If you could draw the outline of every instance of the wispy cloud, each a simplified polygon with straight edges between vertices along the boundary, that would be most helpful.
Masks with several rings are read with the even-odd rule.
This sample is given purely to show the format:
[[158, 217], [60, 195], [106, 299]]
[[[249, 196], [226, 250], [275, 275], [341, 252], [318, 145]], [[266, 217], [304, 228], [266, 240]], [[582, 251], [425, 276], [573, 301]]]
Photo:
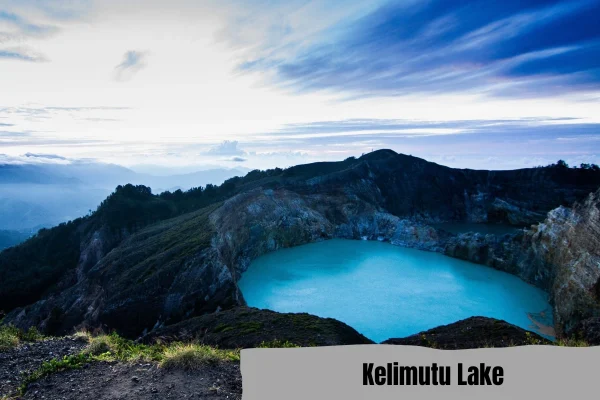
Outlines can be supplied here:
[[135, 51], [131, 50], [126, 52], [121, 63], [115, 67], [115, 79], [118, 81], [127, 81], [131, 79], [135, 74], [141, 70], [146, 67], [147, 52]]
[[51, 35], [57, 32], [58, 28], [55, 26], [44, 24], [38, 24], [31, 22], [24, 18], [16, 14], [0, 10], [0, 22], [13, 27], [19, 33], [27, 36], [36, 37], [43, 37]]
[[49, 19], [62, 21], [80, 18], [91, 10], [95, 0], [1, 0], [0, 5], [6, 10], [15, 10], [16, 12], [33, 11]]
[[9, 155], [0, 153], [0, 165], [9, 165], [42, 164], [68, 164], [73, 163], [73, 160], [57, 155], [53, 154], [41, 154], [27, 153], [23, 155]]
[[44, 39], [56, 34], [59, 30], [58, 26], [33, 22], [18, 14], [11, 12], [0, 10], [0, 44], [9, 47], [0, 47], [0, 60], [11, 60], [33, 62], [49, 61], [45, 55], [31, 49], [26, 43], [31, 40], [40, 39]]
[[500, 96], [546, 95], [600, 89], [600, 25], [597, 18], [600, 13], [600, 3], [596, 0], [542, 0], [490, 2], [485, 0], [470, 0], [458, 2], [433, 1], [392, 1], [356, 21], [341, 22], [320, 33], [310, 44], [303, 43], [292, 51], [281, 43], [259, 57], [247, 59], [239, 65], [239, 72], [265, 72], [274, 84], [296, 91], [311, 91], [326, 90], [345, 93], [351, 96], [393, 96], [421, 92], [429, 93], [474, 92]]
[[239, 143], [238, 141], [232, 141], [226, 140], [214, 146], [207, 151], [207, 154], [213, 155], [232, 156], [240, 156], [245, 154], [245, 151], [238, 147]]
[[0, 49], [0, 60], [14, 60], [32, 62], [44, 62], [49, 60], [45, 56], [41, 54], [23, 47], [18, 48]]
[[0, 106], [0, 117], [11, 118], [18, 118], [30, 121], [34, 121], [47, 120], [59, 115], [69, 115], [76, 119], [86, 120], [90, 118], [95, 118], [105, 120], [110, 120], [115, 118], [104, 118], [103, 115], [107, 112], [111, 113], [114, 111], [124, 111], [132, 109], [128, 107], [110, 106], [41, 106], [37, 107], [29, 106], [5, 107]]

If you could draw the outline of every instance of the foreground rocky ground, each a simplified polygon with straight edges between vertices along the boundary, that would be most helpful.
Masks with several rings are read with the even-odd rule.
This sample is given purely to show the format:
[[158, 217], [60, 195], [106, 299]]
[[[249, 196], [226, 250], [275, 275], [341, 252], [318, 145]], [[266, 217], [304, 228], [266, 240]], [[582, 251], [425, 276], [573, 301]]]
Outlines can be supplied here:
[[35, 342], [21, 344], [14, 348], [0, 352], [0, 399], [78, 399], [92, 397], [96, 399], [241, 399], [242, 385], [239, 362], [227, 361], [198, 364], [192, 368], [176, 367], [161, 367], [158, 362], [145, 360], [134, 362], [91, 360], [71, 369], [63, 368], [24, 385], [28, 378], [51, 360], [64, 360], [86, 351], [92, 345], [83, 337], [63, 337], [61, 338], [48, 338]]
[[45, 361], [78, 353], [86, 346], [85, 342], [72, 337], [54, 338], [36, 342], [26, 343], [8, 351], [0, 352], [0, 397], [9, 395], [17, 390], [22, 381], [23, 377], [35, 371]]
[[[239, 361], [222, 359], [211, 362], [198, 362], [188, 355], [175, 357], [176, 363], [164, 364], [156, 358], [147, 360], [157, 354], [152, 346], [136, 343], [114, 336], [103, 336], [93, 337], [80, 335], [58, 338], [49, 338], [34, 342], [23, 343], [14, 348], [0, 352], [0, 399], [80, 399], [84, 398], [105, 399], [241, 399], [242, 389], [242, 380]], [[474, 317], [439, 327], [404, 338], [386, 340], [383, 344], [422, 346], [440, 349], [459, 349], [551, 344], [548, 340], [504, 321], [482, 317]], [[215, 323], [214, 318], [195, 319], [190, 323], [161, 330], [163, 334], [153, 338], [147, 337], [142, 341], [202, 340], [207, 337], [202, 329]], [[361, 342], [367, 344], [373, 342], [351, 331], [349, 336], [319, 332], [310, 333], [284, 324], [276, 331], [284, 337], [291, 337], [299, 330], [308, 336], [303, 339], [318, 345], [337, 345]], [[73, 358], [88, 353], [96, 355], [75, 366], [59, 369], [32, 381], [25, 385], [25, 390], [19, 393], [25, 380], [45, 362], [55, 359]], [[219, 342], [225, 347], [228, 343], [239, 343], [254, 347], [264, 347], [265, 342], [257, 342], [260, 331], [237, 332], [238, 340], [232, 342], [229, 335], [214, 336], [210, 340]], [[305, 330], [322, 324], [326, 328], [329, 324], [342, 332], [346, 330], [341, 322], [316, 317], [305, 314], [298, 314]], [[242, 315], [260, 317], [267, 328], [265, 337], [270, 337], [269, 318], [277, 317], [277, 313], [269, 314], [260, 313], [256, 310], [241, 309]], [[229, 313], [219, 320], [222, 329], [231, 332], [238, 328], [227, 330], [229, 326], [234, 326], [235, 313]], [[296, 347], [292, 342], [279, 340], [274, 347]], [[126, 361], [128, 354], [138, 355], [138, 359]], [[164, 356], [166, 347], [158, 347]], [[232, 319], [230, 325], [224, 323]]]
[[92, 397], [96, 400], [111, 399], [132, 400], [145, 399], [241, 399], [242, 385], [239, 363], [226, 363], [209, 366], [194, 371], [168, 370], [160, 368], [154, 363], [136, 363], [132, 364], [117, 362], [97, 362], [81, 369], [67, 371], [51, 375], [35, 383], [31, 384], [23, 399], [57, 399], [74, 400]]

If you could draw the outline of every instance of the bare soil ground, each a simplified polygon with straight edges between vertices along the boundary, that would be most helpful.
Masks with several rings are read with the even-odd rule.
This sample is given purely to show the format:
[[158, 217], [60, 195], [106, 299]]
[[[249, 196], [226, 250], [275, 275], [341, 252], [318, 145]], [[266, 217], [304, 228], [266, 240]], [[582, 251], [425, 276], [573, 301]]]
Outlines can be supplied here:
[[239, 364], [229, 363], [207, 366], [201, 369], [192, 371], [172, 370], [159, 369], [154, 363], [134, 364], [99, 362], [90, 364], [85, 368], [57, 373], [40, 380], [30, 386], [23, 399], [56, 399], [73, 400], [91, 398], [95, 400], [116, 399], [124, 400], [159, 399], [204, 399], [208, 400], [227, 399], [241, 399], [242, 384]]
[[[239, 363], [230, 362], [208, 365], [192, 371], [162, 369], [153, 363], [92, 362], [83, 368], [55, 373], [30, 384], [22, 399], [45, 399], [60, 400], [91, 399], [95, 400], [114, 399], [230, 399], [234, 400], [241, 399], [242, 385]], [[65, 337], [30, 343], [25, 343], [14, 349], [0, 353], [0, 398], [14, 396], [24, 377], [40, 367], [42, 362], [80, 352], [87, 343], [70, 337]]]
[[87, 342], [70, 337], [62, 337], [60, 338], [52, 338], [37, 342], [25, 343], [8, 351], [0, 352], [0, 398], [14, 393], [21, 383], [24, 376], [29, 374], [38, 368], [45, 361], [77, 353], [82, 350]]

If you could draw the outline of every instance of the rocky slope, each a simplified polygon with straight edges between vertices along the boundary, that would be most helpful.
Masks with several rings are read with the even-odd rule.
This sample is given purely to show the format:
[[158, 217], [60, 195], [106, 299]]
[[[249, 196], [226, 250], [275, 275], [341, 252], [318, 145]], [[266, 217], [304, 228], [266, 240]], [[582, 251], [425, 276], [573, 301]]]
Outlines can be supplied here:
[[[574, 268], [583, 271], [593, 265], [594, 259], [585, 260], [585, 252], [597, 244], [588, 235], [585, 211], [565, 208], [600, 187], [600, 175], [593, 171], [553, 167], [506, 171], [480, 171], [451, 169], [413, 157], [383, 150], [337, 163], [319, 163], [263, 172], [255, 171], [242, 178], [233, 179], [220, 186], [182, 193], [152, 195], [144, 187], [122, 188], [91, 216], [67, 225], [62, 251], [75, 261], [66, 262], [49, 251], [36, 257], [35, 264], [23, 262], [40, 247], [57, 240], [52, 231], [0, 254], [0, 284], [0, 307], [10, 311], [4, 321], [25, 328], [34, 325], [47, 332], [66, 333], [81, 325], [114, 329], [129, 337], [134, 337], [192, 317], [245, 304], [236, 282], [253, 259], [269, 251], [330, 238], [370, 239], [387, 240], [394, 244], [441, 252], [509, 271], [548, 290], [556, 285], [562, 296], [566, 289], [569, 306], [557, 305], [559, 323], [569, 327], [583, 318], [573, 318], [575, 310], [587, 303], [579, 301], [580, 290], [570, 291], [571, 287], [587, 288], [595, 273], [568, 273]], [[501, 222], [519, 225], [537, 223], [550, 211], [561, 206], [550, 214], [551, 221], [521, 235], [506, 237], [455, 236], [431, 227], [429, 223], [446, 221]], [[581, 250], [573, 250], [559, 238], [568, 233], [571, 237], [571, 248], [579, 246]], [[578, 217], [582, 222], [567, 228]], [[25, 291], [27, 296], [16, 295]]]
[[195, 341], [220, 348], [228, 348], [233, 349], [258, 347], [264, 342], [278, 341], [291, 343], [301, 346], [321, 346], [367, 344], [375, 343], [347, 325], [334, 319], [317, 317], [306, 313], [279, 313], [271, 311], [245, 307], [236, 307], [229, 310], [204, 315], [188, 319], [181, 322], [157, 329], [141, 338], [141, 342], [148, 344], [158, 341], [163, 342], [180, 341], [184, 342]]
[[39, 368], [43, 362], [77, 353], [85, 347], [86, 343], [74, 337], [63, 337], [59, 338], [52, 338], [41, 341], [25, 343], [13, 349], [5, 351], [0, 351], [0, 398], [4, 398], [16, 392], [21, 383], [23, 378]]
[[[513, 236], [497, 237], [490, 235], [485, 236], [471, 233], [459, 235], [448, 240], [444, 250], [445, 254], [483, 264], [512, 273], [548, 292], [554, 308], [555, 326], [560, 334], [570, 335], [577, 332], [586, 336], [592, 335], [594, 323], [600, 315], [600, 189], [570, 208], [559, 207], [549, 212], [543, 222]], [[590, 341], [600, 343], [590, 337]]]
[[532, 332], [527, 331], [501, 320], [483, 317], [472, 317], [447, 325], [438, 327], [404, 338], [394, 338], [386, 340], [382, 344], [419, 346], [450, 350], [495, 347], [507, 347], [538, 344], [552, 344], [548, 340]]

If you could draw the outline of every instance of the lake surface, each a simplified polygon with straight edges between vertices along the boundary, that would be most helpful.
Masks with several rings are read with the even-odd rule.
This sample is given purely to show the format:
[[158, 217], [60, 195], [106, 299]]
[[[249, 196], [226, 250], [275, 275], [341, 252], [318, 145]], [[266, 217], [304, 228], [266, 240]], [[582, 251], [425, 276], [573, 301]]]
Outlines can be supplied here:
[[515, 233], [524, 228], [502, 224], [480, 223], [456, 222], [451, 222], [447, 223], [443, 223], [431, 224], [431, 226], [438, 229], [442, 229], [454, 234], [459, 234], [469, 232], [475, 232], [483, 234], [487, 234], [502, 235]]
[[[323, 317], [332, 317], [348, 324], [367, 337], [378, 342], [394, 337], [403, 337], [476, 315], [498, 318], [541, 334], [539, 325], [552, 325], [552, 312], [545, 293], [514, 276], [490, 268], [430, 252], [397, 247], [387, 243], [336, 239], [276, 251], [256, 259], [240, 279], [239, 286], [249, 306], [283, 312], [305, 312]], [[532, 322], [532, 316], [538, 324]]]

